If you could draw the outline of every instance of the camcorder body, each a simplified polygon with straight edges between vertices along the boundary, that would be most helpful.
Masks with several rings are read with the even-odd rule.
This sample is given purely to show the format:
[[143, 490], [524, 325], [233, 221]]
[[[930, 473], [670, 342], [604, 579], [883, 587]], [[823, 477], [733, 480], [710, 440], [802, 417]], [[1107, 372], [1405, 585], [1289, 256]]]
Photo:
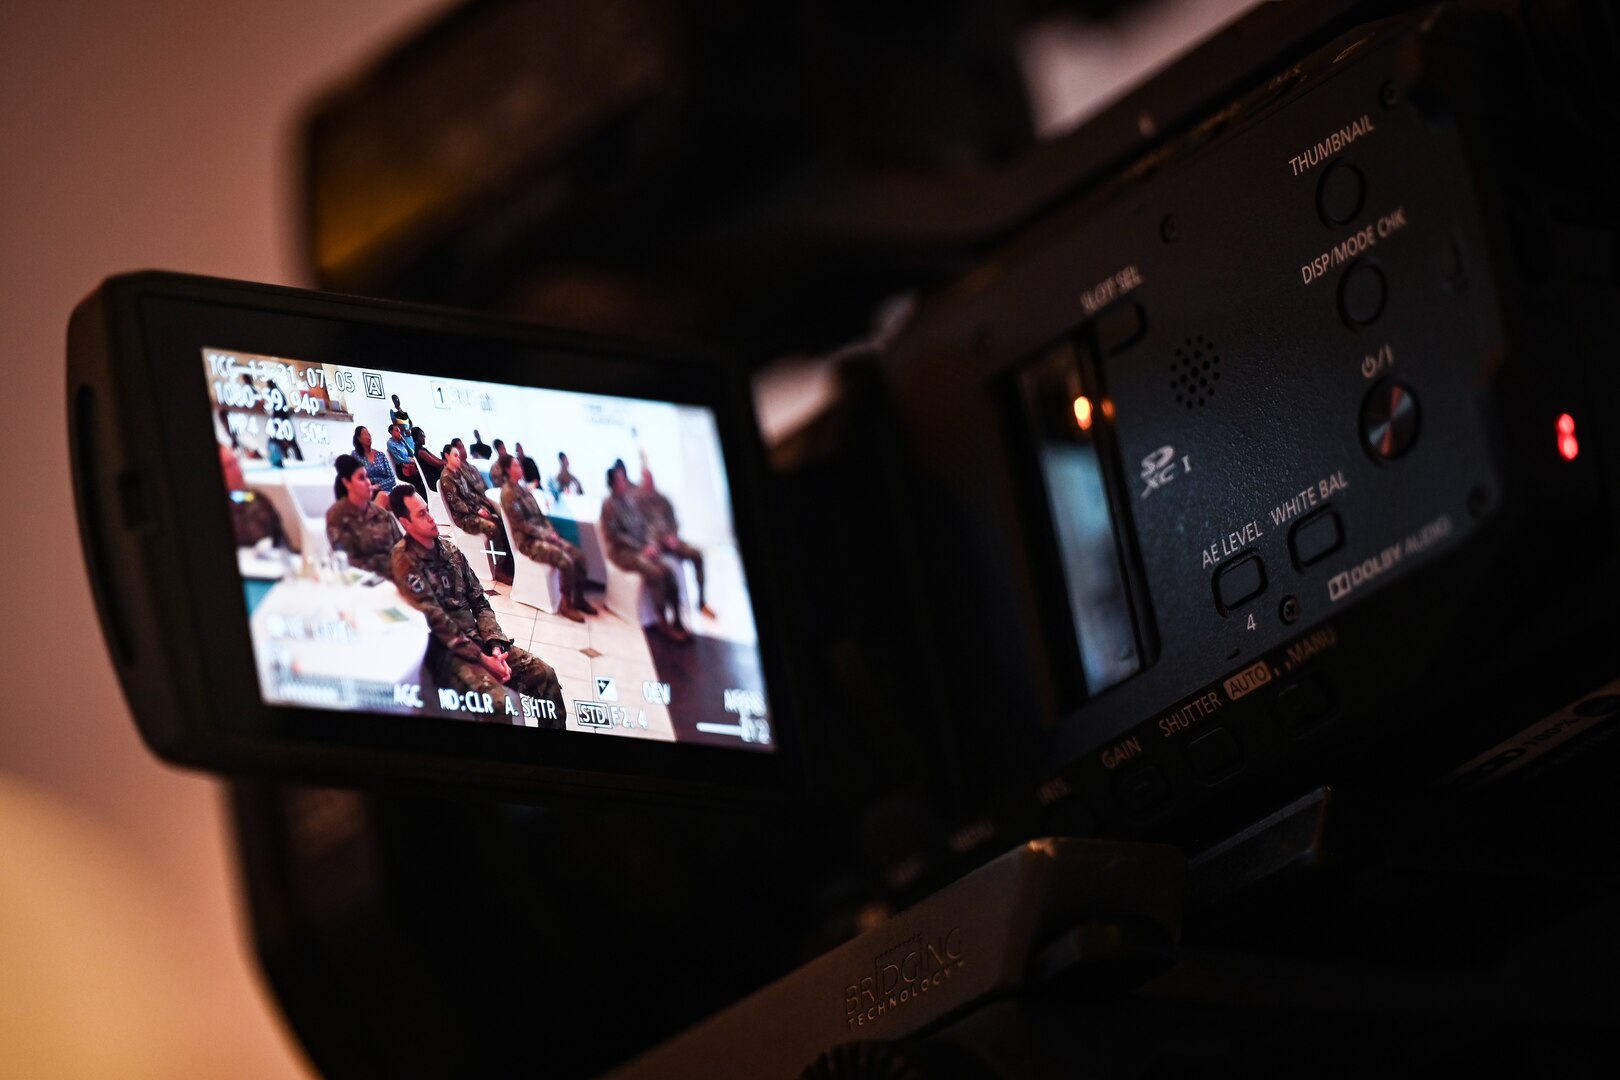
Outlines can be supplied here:
[[[1563, 905], [1583, 933], [1613, 913], [1613, 729], [1620, 706], [1620, 379], [1613, 348], [1620, 273], [1614, 174], [1596, 162], [1617, 128], [1613, 101], [1592, 7], [1348, 4], [1310, 14], [1264, 5], [1064, 139], [981, 182], [1041, 192], [889, 300], [881, 332], [763, 353], [723, 334], [700, 346], [649, 333], [543, 329], [512, 317], [164, 274], [111, 278], [74, 313], [68, 371], [80, 527], [108, 642], [144, 738], [165, 759], [231, 774], [260, 952], [289, 1017], [323, 1070], [361, 1075], [545, 1062], [563, 1074], [598, 1074], [646, 1050], [641, 1076], [764, 1061], [795, 1077], [813, 1052], [952, 1029], [950, 1058], [907, 1059], [1010, 1076], [1290, 1063], [1385, 1010], [1422, 1031], [1414, 1061], [1532, 1061], [1479, 1024], [1519, 1010], [1584, 1066], [1609, 1061], [1614, 933], [1594, 939], [1592, 968], [1551, 977], [1477, 976], [1568, 941], [1531, 913]], [[1041, 847], [1051, 836], [1186, 854], [1185, 925], [1165, 938], [1119, 930], [1177, 923], [1170, 913], [1111, 923], [1109, 958], [1178, 938], [1190, 954], [1313, 957], [1319, 968], [1149, 964], [1105, 1006], [1052, 978], [1051, 948], [994, 990], [995, 1014], [916, 966], [954, 970], [994, 905], [961, 899], [1048, 880], [1024, 864], [1062, 858], [1160, 883], [1179, 864]], [[809, 422], [765, 445], [750, 388], [787, 351], [822, 355], [838, 392]], [[396, 413], [416, 468], [444, 450], [434, 491], [399, 469], [378, 502], [370, 463]], [[529, 478], [521, 459], [567, 451], [590, 495]], [[481, 460], [447, 442], [488, 433], [544, 449]], [[353, 512], [385, 535], [366, 571], [340, 522]], [[789, 974], [823, 954], [865, 958], [870, 974]], [[932, 902], [929, 929], [885, 968], [906, 914]], [[863, 1075], [885, 1063], [846, 1050], [805, 1075]], [[832, 1035], [803, 1047], [781, 1033], [825, 1012]], [[681, 528], [642, 523], [657, 491]], [[1312, 971], [1344, 986], [1333, 1001], [1311, 997]], [[672, 1037], [704, 1052], [663, 1060], [653, 1048]], [[251, 525], [266, 503], [282, 508], [280, 533]], [[1110, 1024], [1142, 1037], [1102, 1055]], [[1112, 916], [1152, 906], [1127, 887]], [[691, 1027], [742, 998], [738, 1020]], [[1414, 969], [1432, 970], [1432, 995], [1409, 992]], [[566, 626], [570, 595], [599, 609]], [[1577, 997], [1566, 1014], [1523, 1003]]]

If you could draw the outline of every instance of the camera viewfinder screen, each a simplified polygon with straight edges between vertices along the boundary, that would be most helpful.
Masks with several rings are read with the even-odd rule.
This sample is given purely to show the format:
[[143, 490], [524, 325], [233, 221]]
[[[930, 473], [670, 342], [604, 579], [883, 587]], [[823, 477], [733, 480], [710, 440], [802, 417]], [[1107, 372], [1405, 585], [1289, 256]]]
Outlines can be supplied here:
[[215, 432], [262, 698], [267, 704], [334, 711], [413, 715], [580, 733], [771, 751], [774, 744], [750, 595], [732, 518], [728, 479], [713, 410], [701, 406], [411, 374], [204, 348], [201, 360], [214, 410]]

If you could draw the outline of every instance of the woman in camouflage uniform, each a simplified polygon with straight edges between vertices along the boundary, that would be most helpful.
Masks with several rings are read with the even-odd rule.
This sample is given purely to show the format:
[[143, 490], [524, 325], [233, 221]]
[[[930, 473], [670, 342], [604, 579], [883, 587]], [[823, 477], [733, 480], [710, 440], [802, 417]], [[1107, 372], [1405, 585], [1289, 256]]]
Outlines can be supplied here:
[[366, 467], [357, 457], [345, 454], [335, 460], [336, 475], [334, 485], [335, 502], [325, 515], [327, 537], [334, 551], [343, 551], [348, 557], [350, 565], [364, 569], [388, 579], [392, 579], [391, 553], [393, 548], [403, 535], [393, 514], [373, 501], [371, 484]]
[[481, 479], [476, 485], [466, 477], [466, 461], [459, 446], [453, 444], [445, 455], [446, 467], [439, 480], [438, 490], [455, 527], [468, 534], [482, 536], [499, 554], [491, 557], [494, 578], [506, 586], [512, 583], [513, 566], [510, 543], [496, 508], [482, 489]]

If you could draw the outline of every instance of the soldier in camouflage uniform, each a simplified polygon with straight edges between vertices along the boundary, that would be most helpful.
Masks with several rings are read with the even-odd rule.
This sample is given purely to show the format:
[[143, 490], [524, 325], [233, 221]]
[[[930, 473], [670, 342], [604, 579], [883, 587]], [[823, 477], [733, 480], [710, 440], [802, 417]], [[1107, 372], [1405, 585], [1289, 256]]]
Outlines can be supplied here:
[[465, 477], [469, 489], [476, 491], [484, 491], [486, 487], [485, 480], [478, 467], [472, 463], [467, 449], [463, 441], [459, 437], [452, 440], [452, 444], [460, 453], [461, 460], [460, 473]]
[[[439, 686], [490, 695], [494, 702], [502, 702], [507, 687], [528, 698], [517, 715], [532, 709], [540, 727], [564, 728], [566, 715], [560, 685], [552, 667], [528, 651], [514, 646], [502, 630], [477, 579], [460, 550], [439, 537], [437, 523], [415, 489], [403, 484], [390, 493], [390, 507], [406, 533], [391, 552], [392, 578], [406, 600], [426, 616], [431, 635], [426, 663]], [[497, 704], [489, 715], [497, 721], [511, 718], [504, 707]]]
[[691, 562], [697, 583], [699, 608], [703, 614], [713, 618], [715, 613], [706, 604], [704, 562], [702, 551], [679, 538], [677, 521], [671, 501], [655, 488], [651, 471], [644, 464], [637, 493], [637, 500], [646, 520], [651, 538], [661, 551]]
[[346, 553], [350, 564], [392, 581], [392, 550], [403, 534], [394, 515], [373, 501], [371, 484], [363, 463], [352, 455], [344, 454], [336, 459], [335, 502], [325, 515], [327, 537], [333, 549]]
[[446, 454], [446, 467], [440, 478], [438, 490], [456, 527], [469, 534], [482, 536], [493, 543], [493, 547], [502, 554], [492, 558], [494, 577], [504, 584], [511, 585], [513, 567], [510, 543], [495, 506], [484, 493], [481, 476], [470, 482], [466, 474], [466, 462], [459, 447], [453, 444]]
[[219, 451], [221, 464], [229, 497], [235, 542], [240, 547], [250, 547], [268, 537], [276, 547], [291, 548], [278, 512], [265, 497], [247, 488], [240, 464], [235, 454], [229, 446], [221, 445]]
[[635, 486], [629, 482], [625, 465], [620, 459], [608, 471], [606, 480], [611, 494], [603, 501], [599, 526], [607, 556], [616, 566], [640, 574], [658, 613], [657, 629], [674, 641], [687, 641], [691, 636], [681, 618], [678, 587], [674, 572], [660, 556], [659, 547], [653, 542], [647, 522], [637, 500]]
[[558, 613], [575, 621], [583, 621], [585, 615], [596, 614], [596, 610], [584, 597], [585, 567], [583, 551], [558, 534], [551, 524], [533, 495], [524, 485], [524, 469], [516, 457], [502, 456], [496, 463], [495, 474], [503, 481], [501, 503], [505, 520], [509, 523], [517, 549], [529, 558], [557, 569], [561, 579], [562, 595]]

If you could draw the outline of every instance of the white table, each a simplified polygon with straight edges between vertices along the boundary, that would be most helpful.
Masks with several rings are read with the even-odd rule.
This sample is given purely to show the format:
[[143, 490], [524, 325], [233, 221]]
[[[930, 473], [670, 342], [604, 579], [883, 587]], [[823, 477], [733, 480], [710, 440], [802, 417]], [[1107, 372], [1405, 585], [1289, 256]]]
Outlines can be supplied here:
[[262, 581], [278, 581], [294, 568], [299, 561], [297, 556], [290, 555], [275, 548], [254, 546], [237, 548], [238, 569], [244, 579]]
[[[272, 586], [250, 616], [250, 627], [262, 685], [269, 697], [292, 699], [293, 695], [276, 691], [283, 679], [333, 685], [366, 684], [372, 689], [416, 682], [431, 637], [425, 617], [406, 602], [392, 582], [363, 571], [349, 570], [342, 585], [297, 577], [285, 577]], [[341, 685], [337, 701], [313, 701], [307, 703], [345, 707]]]

